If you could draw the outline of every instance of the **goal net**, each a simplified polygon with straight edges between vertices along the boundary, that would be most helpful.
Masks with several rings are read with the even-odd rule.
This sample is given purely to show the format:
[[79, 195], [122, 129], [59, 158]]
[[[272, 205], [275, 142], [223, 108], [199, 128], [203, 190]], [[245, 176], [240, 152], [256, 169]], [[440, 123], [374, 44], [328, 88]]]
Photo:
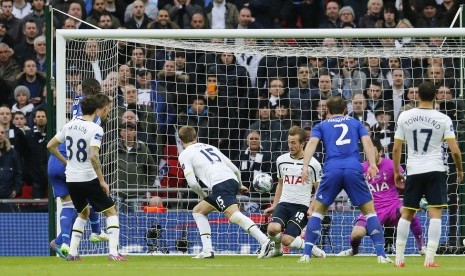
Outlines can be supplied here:
[[[187, 186], [177, 159], [180, 149], [177, 138], [177, 129], [185, 124], [197, 128], [200, 141], [217, 146], [241, 169], [243, 184], [250, 188], [250, 193], [238, 197], [241, 209], [265, 230], [269, 218], [262, 216], [262, 211], [272, 202], [273, 192], [259, 195], [250, 184], [253, 176], [260, 172], [267, 172], [276, 179], [275, 159], [287, 150], [287, 131], [293, 124], [309, 130], [324, 117], [326, 98], [332, 95], [342, 95], [347, 101], [350, 114], [364, 122], [374, 138], [381, 142], [385, 157], [391, 157], [395, 120], [402, 111], [415, 106], [415, 88], [424, 81], [431, 81], [439, 90], [436, 106], [454, 121], [460, 146], [464, 146], [463, 95], [463, 29], [408, 29], [306, 30], [104, 30], [57, 30], [57, 91], [67, 91], [57, 94], [58, 127], [63, 125], [73, 97], [80, 94], [79, 82], [92, 76], [102, 83], [103, 91], [114, 99], [109, 121], [104, 125], [105, 137], [101, 157], [106, 177], [119, 210], [122, 253], [147, 254], [198, 253], [201, 249], [201, 242], [191, 211], [199, 199]], [[463, 188], [456, 183], [455, 168], [448, 150], [444, 143], [444, 164], [448, 172], [449, 209], [444, 210], [440, 254], [460, 252], [463, 236]], [[349, 203], [345, 194], [341, 193], [324, 220], [320, 245], [328, 254], [336, 254], [349, 247], [349, 235], [360, 211]], [[217, 253], [254, 254], [259, 244], [220, 213], [211, 213], [208, 217], [211, 225], [213, 245]], [[92, 244], [84, 237], [79, 250], [84, 254], [102, 254], [107, 252], [107, 243]], [[392, 252], [395, 234], [394, 227], [386, 227], [386, 252]], [[364, 238], [360, 252], [371, 255], [374, 251], [370, 238]], [[425, 210], [418, 212], [425, 241], [428, 224]], [[407, 246], [406, 254], [419, 254], [411, 234]], [[324, 156], [320, 148], [314, 156], [324, 164]], [[387, 189], [385, 183], [370, 189], [377, 190]]]

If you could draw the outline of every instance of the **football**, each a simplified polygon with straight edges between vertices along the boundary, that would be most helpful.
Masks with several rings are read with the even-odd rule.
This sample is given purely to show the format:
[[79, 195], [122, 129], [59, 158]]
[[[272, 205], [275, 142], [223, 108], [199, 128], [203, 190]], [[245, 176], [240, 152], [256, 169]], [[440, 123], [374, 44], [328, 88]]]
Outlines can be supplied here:
[[269, 174], [265, 173], [260, 173], [256, 175], [253, 180], [253, 187], [255, 190], [256, 191], [260, 193], [265, 193], [270, 192], [271, 188], [272, 190], [273, 181], [272, 183], [272, 178]]

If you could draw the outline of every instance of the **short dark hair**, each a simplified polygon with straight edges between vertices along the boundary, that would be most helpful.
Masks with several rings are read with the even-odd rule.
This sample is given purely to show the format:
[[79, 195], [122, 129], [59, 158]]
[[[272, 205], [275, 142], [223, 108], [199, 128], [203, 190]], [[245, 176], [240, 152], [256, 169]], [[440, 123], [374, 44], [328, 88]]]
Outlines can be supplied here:
[[82, 93], [85, 95], [93, 95], [101, 92], [101, 86], [99, 82], [95, 79], [93, 78], [90, 78], [83, 80], [81, 85], [82, 87]]
[[97, 108], [102, 108], [108, 105], [111, 101], [111, 99], [106, 95], [102, 93], [99, 93], [92, 96], [96, 97], [95, 98], [95, 100]]
[[418, 87], [419, 91], [418, 94], [421, 100], [430, 102], [434, 100], [437, 92], [436, 88], [432, 82], [424, 82]]
[[97, 107], [97, 103], [94, 95], [89, 95], [85, 97], [80, 101], [80, 104], [83, 115], [91, 115], [96, 111]]
[[372, 138], [371, 140], [372, 140], [373, 145], [377, 150], [378, 151], [384, 150], [384, 148], [381, 143], [380, 140]]
[[342, 114], [346, 108], [346, 102], [342, 97], [338, 96], [333, 96], [328, 99], [326, 103], [327, 107], [328, 110], [330, 114]]

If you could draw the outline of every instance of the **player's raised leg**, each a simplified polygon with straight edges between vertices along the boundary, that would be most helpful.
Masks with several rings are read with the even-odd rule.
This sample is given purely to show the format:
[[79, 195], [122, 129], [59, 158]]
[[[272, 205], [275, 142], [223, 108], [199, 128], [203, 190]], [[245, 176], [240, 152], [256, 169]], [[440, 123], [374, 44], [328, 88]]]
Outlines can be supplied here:
[[223, 212], [229, 218], [230, 222], [234, 223], [238, 225], [247, 232], [259, 242], [260, 246], [260, 252], [258, 258], [264, 258], [268, 256], [268, 255], [275, 246], [275, 242], [269, 239], [250, 218], [241, 213], [238, 208], [237, 204], [232, 205]]

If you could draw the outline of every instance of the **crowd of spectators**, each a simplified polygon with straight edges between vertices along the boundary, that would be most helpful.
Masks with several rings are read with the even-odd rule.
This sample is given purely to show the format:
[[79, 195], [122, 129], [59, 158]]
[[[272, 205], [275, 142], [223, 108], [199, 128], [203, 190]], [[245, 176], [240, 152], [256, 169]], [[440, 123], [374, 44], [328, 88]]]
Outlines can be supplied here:
[[[113, 117], [119, 118], [115, 134], [110, 136], [108, 149], [117, 152], [115, 159], [124, 160], [118, 168], [121, 179], [115, 180], [117, 188], [186, 187], [176, 163], [176, 134], [178, 126], [189, 125], [196, 127], [200, 141], [217, 146], [243, 171], [244, 184], [249, 187], [254, 175], [264, 171], [276, 177], [274, 162], [280, 154], [287, 151], [287, 130], [293, 125], [299, 125], [308, 131], [325, 117], [326, 99], [332, 96], [342, 96], [348, 102], [348, 114], [364, 122], [372, 135], [382, 143], [387, 157], [391, 151], [395, 122], [400, 112], [415, 107], [417, 87], [423, 81], [432, 81], [438, 89], [437, 108], [452, 118], [462, 130], [464, 104], [458, 96], [459, 62], [452, 58], [371, 57], [363, 58], [356, 56], [318, 58], [314, 57], [261, 55], [256, 53], [194, 51], [119, 41], [116, 46], [106, 41], [90, 39], [69, 42], [66, 73], [66, 91], [69, 102], [80, 95], [80, 81], [93, 77], [102, 84], [103, 92], [115, 97]], [[47, 115], [44, 108], [47, 104], [45, 84], [47, 68], [44, 31], [44, 7], [49, 4], [65, 13], [55, 13], [54, 28], [85, 29], [98, 27], [102, 29], [210, 29], [309, 28], [412, 28], [449, 27], [458, 8], [465, 1], [451, 0], [360, 0], [235, 0], [68, 0], [31, 0], [1, 0], [0, 21], [0, 122], [11, 147], [5, 142], [0, 151], [15, 151], [8, 155], [0, 154], [0, 158], [11, 160], [0, 164], [15, 171], [15, 175], [0, 174], [0, 198], [14, 198], [21, 195], [22, 185], [3, 179], [22, 179], [22, 183], [32, 187], [32, 198], [47, 198], [45, 131]], [[378, 40], [379, 46], [400, 48], [419, 45], [413, 38]], [[319, 42], [325, 47], [359, 47], [363, 41], [327, 38]], [[230, 43], [238, 45], [255, 45], [259, 40], [239, 38], [216, 43]], [[289, 46], [293, 42], [282, 39], [274, 39], [269, 42], [277, 46]], [[153, 193], [165, 197], [186, 197], [178, 193]], [[437, 38], [432, 38], [422, 46], [438, 46]], [[139, 196], [127, 192], [122, 194], [125, 199]], [[323, 163], [324, 157], [321, 151], [315, 154]], [[109, 59], [117, 55], [117, 66]], [[459, 140], [464, 141], [463, 133], [459, 131]], [[451, 193], [457, 187], [451, 182]], [[251, 196], [259, 196], [251, 189]]]

